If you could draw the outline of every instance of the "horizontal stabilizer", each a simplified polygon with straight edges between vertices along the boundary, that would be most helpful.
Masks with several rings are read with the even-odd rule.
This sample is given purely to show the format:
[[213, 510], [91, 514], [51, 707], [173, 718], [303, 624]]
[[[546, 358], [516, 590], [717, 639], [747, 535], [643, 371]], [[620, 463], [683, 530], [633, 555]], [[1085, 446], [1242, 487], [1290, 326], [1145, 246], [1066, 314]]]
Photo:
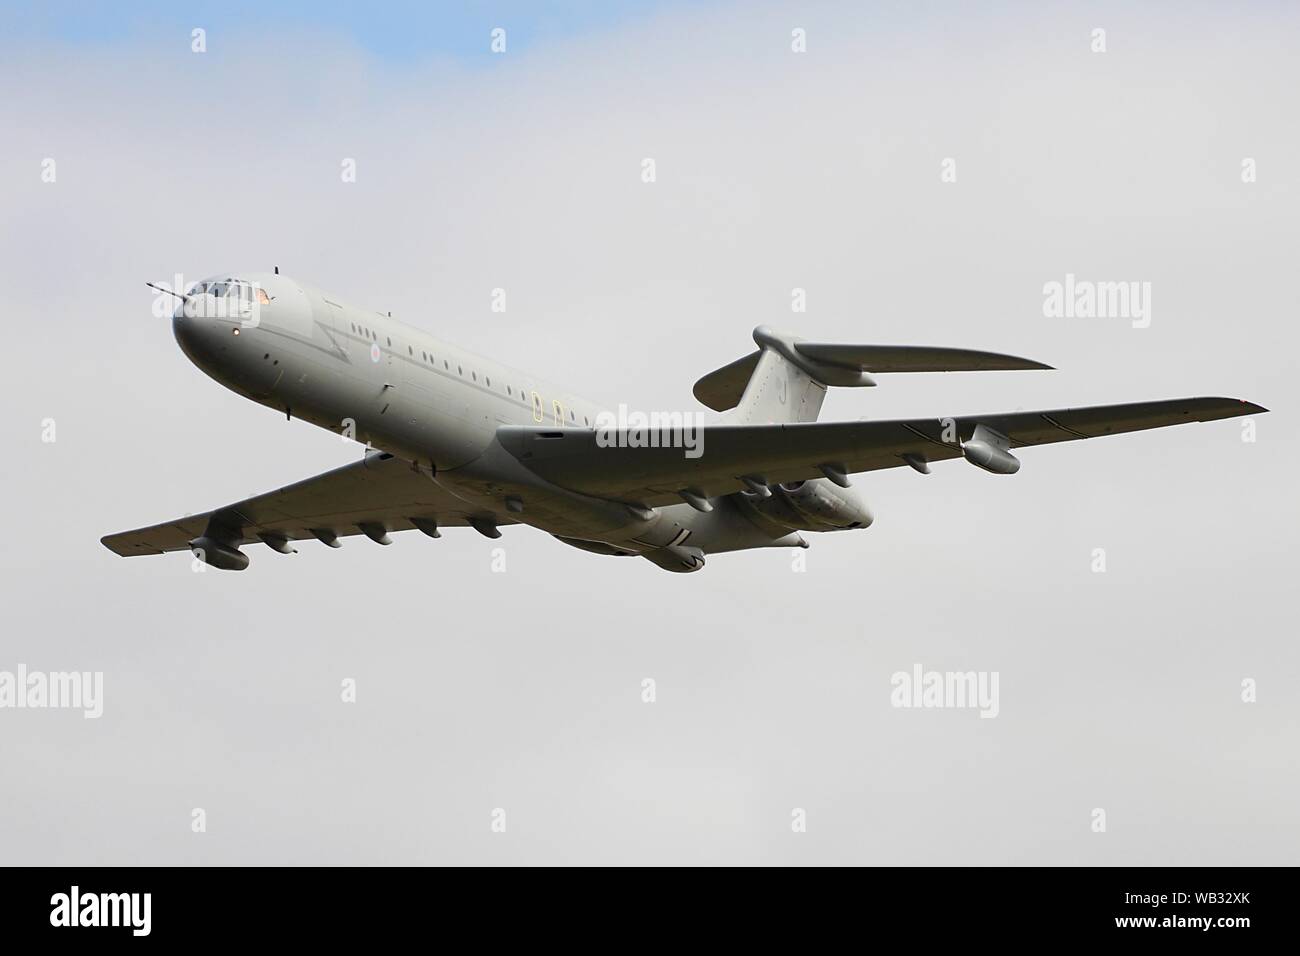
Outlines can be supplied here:
[[759, 327], [753, 335], [761, 348], [710, 373], [696, 382], [692, 393], [701, 403], [717, 411], [725, 411], [738, 405], [765, 349], [777, 351], [817, 382], [825, 386], [873, 386], [870, 374], [914, 372], [1049, 370], [1052, 366], [1025, 358], [995, 352], [947, 347], [888, 345], [855, 345], [809, 342]]
[[796, 341], [793, 346], [799, 354], [818, 362], [876, 373], [973, 371], [1019, 370], [1050, 370], [1051, 366], [1024, 358], [993, 352], [957, 348], [886, 345], [841, 345]]

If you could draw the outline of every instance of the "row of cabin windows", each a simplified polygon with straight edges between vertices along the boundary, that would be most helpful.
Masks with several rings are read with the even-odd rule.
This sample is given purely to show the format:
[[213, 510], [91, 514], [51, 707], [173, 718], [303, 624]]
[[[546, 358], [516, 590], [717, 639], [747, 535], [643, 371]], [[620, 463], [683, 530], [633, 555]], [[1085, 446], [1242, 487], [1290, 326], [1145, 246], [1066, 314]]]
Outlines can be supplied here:
[[[378, 341], [379, 337], [373, 330], [359, 325], [355, 323], [350, 323], [353, 333], [359, 335], [372, 341]], [[390, 336], [385, 336], [386, 342], [389, 347], [392, 347], [392, 340]]]
[[[374, 341], [378, 341], [378, 336], [371, 330], [355, 323], [350, 323], [353, 332]], [[436, 357], [422, 349], [421, 355], [422, 360], [432, 365], [436, 365]], [[518, 392], [518, 399], [525, 405], [529, 404], [524, 388], [520, 388]], [[508, 396], [515, 397], [515, 393], [512, 387], [507, 384], [506, 388]], [[576, 424], [575, 413], [569, 409], [568, 414], [569, 420]], [[485, 376], [484, 382], [487, 387], [491, 388], [491, 380], [489, 376]], [[446, 371], [450, 369], [449, 360], [444, 359], [444, 367]], [[408, 345], [408, 355], [414, 356], [413, 346]], [[463, 378], [463, 366], [458, 364], [457, 371]], [[471, 376], [474, 381], [478, 381], [476, 371], [471, 371]], [[590, 428], [590, 420], [584, 415], [584, 424]], [[535, 404], [535, 409], [540, 412], [540, 397]], [[389, 347], [393, 346], [391, 337], [385, 337]], [[560, 410], [560, 404], [556, 402], [556, 409]]]

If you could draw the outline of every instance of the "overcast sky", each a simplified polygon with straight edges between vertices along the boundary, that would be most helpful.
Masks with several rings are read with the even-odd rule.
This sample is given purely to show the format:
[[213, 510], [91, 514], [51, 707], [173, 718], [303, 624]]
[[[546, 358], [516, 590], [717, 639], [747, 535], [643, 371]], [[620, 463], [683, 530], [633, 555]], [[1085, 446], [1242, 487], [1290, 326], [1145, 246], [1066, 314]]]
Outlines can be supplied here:
[[[103, 671], [103, 713], [0, 709], [0, 862], [25, 864], [432, 863], [1296, 864], [1300, 660], [1295, 631], [1297, 262], [1300, 206], [1300, 11], [1290, 5], [898, 4], [575, 5], [542, 17], [523, 4], [440, 11], [235, 7], [83, 14], [58, 2], [41, 14], [0, 13], [0, 275], [11, 342], [3, 380], [6, 528], [0, 539], [0, 669]], [[98, 544], [100, 535], [209, 509], [355, 459], [361, 448], [225, 392], [183, 358], [143, 282], [271, 267], [611, 405], [696, 411], [691, 383], [751, 349], [760, 322], [820, 341], [962, 346], [1023, 354], [1059, 371], [881, 377], [880, 388], [833, 391], [821, 418], [940, 416], [1199, 395], [1243, 397], [1270, 408], [1249, 434], [1238, 419], [1024, 451], [1019, 475], [998, 478], [958, 462], [869, 474], [856, 481], [877, 517], [870, 530], [810, 537], [804, 571], [783, 548], [715, 556], [695, 575], [579, 552], [523, 526], [492, 542], [466, 530], [280, 556], [255, 546], [247, 573], [193, 572], [187, 554], [122, 560]], [[1000, 713], [892, 708], [891, 674], [924, 669], [999, 673]], [[1045, 317], [1043, 286], [1066, 278], [1151, 283], [1150, 320]], [[507, 289], [507, 312], [490, 311], [492, 289]]]

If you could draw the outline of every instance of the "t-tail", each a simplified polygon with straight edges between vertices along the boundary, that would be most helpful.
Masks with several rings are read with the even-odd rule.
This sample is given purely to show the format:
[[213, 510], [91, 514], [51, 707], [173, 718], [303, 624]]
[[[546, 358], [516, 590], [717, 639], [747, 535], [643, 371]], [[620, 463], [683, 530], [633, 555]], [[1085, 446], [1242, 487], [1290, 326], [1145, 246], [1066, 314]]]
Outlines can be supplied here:
[[712, 372], [697, 381], [692, 392], [705, 406], [727, 414], [724, 420], [734, 424], [795, 423], [817, 421], [828, 386], [867, 387], [876, 385], [873, 375], [886, 373], [1052, 369], [1043, 363], [1009, 355], [977, 350], [921, 346], [877, 345], [851, 345], [808, 342], [761, 325], [752, 332], [758, 350]]

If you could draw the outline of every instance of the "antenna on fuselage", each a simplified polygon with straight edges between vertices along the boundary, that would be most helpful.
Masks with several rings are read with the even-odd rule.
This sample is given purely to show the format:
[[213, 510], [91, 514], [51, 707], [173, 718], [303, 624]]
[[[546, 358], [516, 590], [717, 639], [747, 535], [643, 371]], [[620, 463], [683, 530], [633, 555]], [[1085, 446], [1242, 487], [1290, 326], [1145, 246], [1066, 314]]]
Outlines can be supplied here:
[[275, 267], [274, 265], [274, 273], [275, 275], [279, 275], [279, 269], [277, 264]]

